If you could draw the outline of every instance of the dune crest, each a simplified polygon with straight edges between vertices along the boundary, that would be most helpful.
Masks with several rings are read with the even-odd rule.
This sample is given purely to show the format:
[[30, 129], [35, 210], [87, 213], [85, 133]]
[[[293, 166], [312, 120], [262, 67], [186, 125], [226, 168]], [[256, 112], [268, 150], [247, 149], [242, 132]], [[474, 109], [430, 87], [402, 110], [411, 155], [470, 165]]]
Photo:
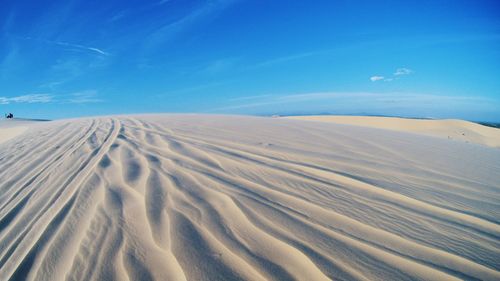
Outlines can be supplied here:
[[340, 124], [361, 126], [382, 129], [413, 133], [429, 136], [443, 138], [484, 145], [492, 147], [500, 148], [500, 129], [485, 126], [475, 123], [467, 121], [450, 119], [444, 120], [414, 119], [391, 117], [359, 116], [345, 116], [320, 115], [316, 116], [291, 116], [283, 118], [302, 120], [329, 122]]
[[152, 115], [107, 117], [47, 122], [0, 146], [0, 280], [409, 280], [415, 279], [436, 280], [500, 280], [500, 150], [387, 131], [319, 122], [251, 117], [184, 115]]

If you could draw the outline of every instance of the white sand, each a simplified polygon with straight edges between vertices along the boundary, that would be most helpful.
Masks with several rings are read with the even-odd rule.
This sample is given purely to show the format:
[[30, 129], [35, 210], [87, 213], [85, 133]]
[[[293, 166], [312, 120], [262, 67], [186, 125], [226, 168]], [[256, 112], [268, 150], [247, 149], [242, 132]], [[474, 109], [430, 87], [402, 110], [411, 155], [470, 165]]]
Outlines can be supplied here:
[[12, 139], [26, 132], [29, 128], [36, 127], [39, 125], [44, 123], [43, 121], [39, 121], [30, 119], [0, 119], [0, 144]]
[[251, 117], [180, 115], [128, 116], [48, 122], [0, 145], [0, 280], [330, 280], [452, 280], [461, 279], [500, 280], [500, 150], [414, 134], [321, 122]]
[[448, 120], [430, 120], [387, 117], [355, 116], [343, 116], [320, 115], [316, 116], [292, 116], [283, 118], [315, 121], [330, 122], [334, 123], [376, 128], [390, 130], [413, 133], [459, 141], [473, 143], [495, 147], [500, 147], [500, 129], [485, 126], [467, 121], [450, 119]]
[[26, 126], [20, 126], [17, 124], [6, 124], [5, 125], [6, 121], [0, 121], [0, 144], [13, 138], [21, 134], [27, 130], [29, 128]]
[[0, 128], [0, 143], [2, 143], [13, 138], [22, 133], [28, 128], [26, 127], [16, 127], [12, 128]]

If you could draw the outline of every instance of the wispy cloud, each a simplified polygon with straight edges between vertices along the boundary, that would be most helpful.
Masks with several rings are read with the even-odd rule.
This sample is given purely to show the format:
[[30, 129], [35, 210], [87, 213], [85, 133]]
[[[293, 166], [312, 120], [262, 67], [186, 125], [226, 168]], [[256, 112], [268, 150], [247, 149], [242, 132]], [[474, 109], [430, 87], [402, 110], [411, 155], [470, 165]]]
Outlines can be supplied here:
[[272, 96], [268, 94], [261, 94], [263, 95], [258, 95], [248, 96], [233, 98], [229, 100], [231, 101], [244, 101], [260, 99], [270, 97]]
[[52, 91], [61, 85], [65, 83], [65, 81], [50, 81], [52, 82], [47, 82], [39, 85], [39, 88], [44, 89], [50, 89], [48, 90]]
[[374, 42], [366, 41], [361, 43], [357, 42], [354, 44], [347, 44], [335, 46], [331, 46], [330, 48], [326, 48], [306, 51], [295, 53], [268, 59], [257, 63], [249, 67], [249, 69], [259, 68], [266, 67], [270, 67], [286, 63], [314, 57], [325, 56], [331, 57], [332, 56], [337, 56], [344, 53], [349, 50], [358, 49], [365, 45], [370, 44]]
[[229, 80], [227, 80], [223, 82], [215, 82], [197, 85], [192, 86], [188, 87], [175, 89], [164, 92], [160, 94], [156, 95], [156, 97], [165, 97], [175, 95], [184, 94], [203, 91], [208, 89], [217, 87], [223, 85], [229, 84], [233, 82]]
[[395, 73], [392, 74], [395, 76], [408, 75], [414, 72], [410, 69], [406, 68], [398, 68]]
[[[176, 21], [166, 23], [162, 25], [154, 32], [150, 36], [146, 43], [146, 48], [153, 48], [170, 39], [185, 29], [201, 21], [216, 15], [232, 4], [240, 0], [215, 0], [213, 1], [204, 1], [204, 3]], [[164, 4], [170, 1], [161, 1], [157, 4]]]
[[54, 100], [54, 96], [49, 94], [28, 94], [26, 95], [17, 96], [11, 97], [0, 97], [0, 104], [7, 105], [5, 104], [20, 103], [48, 103], [53, 101]]
[[370, 80], [373, 82], [382, 81], [386, 82], [390, 82], [398, 79], [402, 76], [409, 75], [413, 73], [413, 70], [406, 68], [398, 68], [393, 74], [391, 77], [386, 77], [378, 75], [377, 75], [370, 77]]
[[45, 41], [47, 42], [62, 46], [70, 47], [82, 50], [84, 50], [96, 53], [97, 54], [105, 56], [109, 56], [111, 54], [98, 48], [86, 46], [82, 45], [59, 41]]
[[101, 49], [96, 47], [77, 44], [61, 41], [55, 41], [44, 39], [29, 37], [18, 37], [18, 38], [26, 40], [31, 40], [41, 42], [43, 43], [56, 45], [75, 49], [92, 53], [103, 56], [110, 56], [111, 54]]
[[325, 52], [317, 51], [319, 52], [307, 52], [299, 53], [291, 55], [275, 58], [260, 62], [254, 65], [249, 67], [251, 69], [257, 68], [270, 67], [276, 65], [306, 58], [320, 54]]
[[485, 110], [493, 110], [495, 106], [499, 106], [499, 101], [477, 96], [446, 96], [426, 94], [393, 92], [387, 93], [359, 92], [315, 92], [298, 94], [249, 96], [247, 101], [244, 98], [228, 100], [228, 105], [212, 109], [206, 112], [228, 113], [226, 112], [276, 112], [276, 110], [297, 110], [303, 112], [315, 112], [317, 110], [347, 113], [366, 112], [383, 112], [396, 109], [401, 111], [400, 114], [404, 114], [406, 109], [409, 112], [419, 109], [429, 109], [439, 113], [440, 112], [436, 105], [445, 103], [448, 108], [466, 111], [472, 105]]
[[88, 90], [84, 91], [78, 92], [64, 95], [44, 94], [30, 94], [11, 97], [0, 97], [0, 105], [17, 104], [50, 103], [58, 103], [65, 104], [69, 103], [74, 104], [94, 103], [103, 102], [103, 99], [98, 98], [96, 90]]
[[[287, 95], [274, 95], [268, 94], [243, 97], [229, 100], [231, 102], [245, 102], [243, 103], [234, 103], [230, 105], [213, 109], [215, 111], [223, 111], [237, 109], [250, 108], [254, 108], [264, 106], [274, 105], [281, 104], [298, 103], [308, 101], [314, 101], [348, 97], [352, 98], [369, 96], [374, 95], [370, 93], [346, 92], [316, 92], [314, 93], [293, 94]], [[249, 103], [248, 100], [252, 100], [254, 102]]]
[[96, 90], [85, 90], [87, 91], [76, 92], [71, 94], [62, 101], [62, 103], [82, 104], [89, 103], [98, 103], [103, 102], [103, 100], [99, 98], [98, 98]]
[[381, 80], [385, 79], [384, 78], [383, 76], [374, 76], [370, 77], [370, 80], [373, 82]]

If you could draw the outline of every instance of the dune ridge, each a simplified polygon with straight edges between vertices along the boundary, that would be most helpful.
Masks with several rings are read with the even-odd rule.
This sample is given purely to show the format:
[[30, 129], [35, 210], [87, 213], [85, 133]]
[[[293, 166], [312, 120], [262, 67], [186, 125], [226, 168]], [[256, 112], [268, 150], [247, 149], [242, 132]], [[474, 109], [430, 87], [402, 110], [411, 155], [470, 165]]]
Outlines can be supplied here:
[[289, 116], [283, 118], [302, 120], [329, 122], [340, 124], [351, 125], [406, 132], [447, 139], [469, 143], [474, 143], [493, 147], [500, 148], [500, 129], [489, 127], [468, 121], [452, 119], [437, 120], [431, 119], [418, 119], [391, 117], [361, 116], [346, 116], [324, 115], [312, 115], [308, 116]]
[[500, 280], [500, 150], [404, 133], [319, 122], [251, 117], [187, 115], [151, 115], [147, 116], [118, 116], [47, 122], [7, 142], [0, 144], [0, 280], [415, 280]]

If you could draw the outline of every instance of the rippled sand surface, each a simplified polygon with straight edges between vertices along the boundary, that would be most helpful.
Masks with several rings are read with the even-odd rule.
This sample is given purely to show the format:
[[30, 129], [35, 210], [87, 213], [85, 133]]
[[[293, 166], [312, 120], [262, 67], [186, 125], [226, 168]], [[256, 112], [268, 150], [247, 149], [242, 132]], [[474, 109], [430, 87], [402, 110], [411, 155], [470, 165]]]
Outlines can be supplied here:
[[428, 280], [500, 280], [500, 149], [401, 132], [319, 122], [253, 117], [186, 115], [151, 115], [91, 118], [48, 122], [33, 127], [23, 134], [0, 144], [0, 280], [389, 280], [423, 279]]
[[439, 119], [419, 119], [388, 117], [361, 116], [310, 115], [308, 116], [291, 116], [283, 118], [303, 120], [316, 121], [359, 126], [405, 132], [447, 139], [451, 141], [455, 141], [479, 144], [497, 148], [500, 148], [500, 129], [486, 126], [480, 124], [462, 120], [450, 119], [441, 120]]

